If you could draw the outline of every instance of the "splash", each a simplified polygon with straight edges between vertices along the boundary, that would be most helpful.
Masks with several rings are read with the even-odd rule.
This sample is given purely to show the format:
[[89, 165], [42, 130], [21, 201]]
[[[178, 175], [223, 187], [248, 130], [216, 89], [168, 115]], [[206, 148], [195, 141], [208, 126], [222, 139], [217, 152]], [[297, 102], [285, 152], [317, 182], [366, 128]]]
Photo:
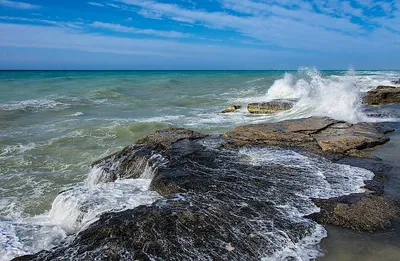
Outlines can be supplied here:
[[[155, 171], [149, 164], [144, 164], [146, 165], [138, 179], [117, 179], [114, 183], [105, 170], [100, 167], [93, 167], [89, 173], [86, 181], [76, 185], [75, 187], [60, 193], [54, 200], [50, 211], [41, 215], [28, 218], [24, 218], [0, 219], [0, 260], [8, 260], [14, 257], [33, 253], [45, 249], [49, 249], [57, 245], [69, 235], [73, 235], [96, 221], [103, 212], [120, 211], [127, 209], [134, 208], [140, 205], [147, 205], [152, 203], [162, 197], [157, 193], [149, 190], [150, 185]], [[151, 160], [158, 160], [157, 154]], [[118, 167], [119, 162], [115, 162], [115, 168]]]
[[296, 74], [286, 73], [283, 79], [276, 80], [267, 93], [267, 100], [282, 99], [296, 99], [298, 101], [292, 110], [287, 114], [296, 118], [314, 116], [327, 116], [335, 119], [342, 120], [353, 123], [364, 121], [366, 118], [361, 109], [361, 101], [362, 89], [358, 82], [357, 78], [354, 71], [348, 71], [344, 76], [338, 77], [324, 77], [318, 69], [302, 68]]

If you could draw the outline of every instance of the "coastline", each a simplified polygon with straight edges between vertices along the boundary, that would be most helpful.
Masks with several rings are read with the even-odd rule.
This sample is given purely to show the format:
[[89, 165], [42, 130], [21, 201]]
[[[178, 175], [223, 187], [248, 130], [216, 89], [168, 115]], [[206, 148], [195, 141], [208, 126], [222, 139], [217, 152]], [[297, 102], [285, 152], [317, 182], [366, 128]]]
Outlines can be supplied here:
[[[400, 255], [400, 222], [398, 221], [393, 223], [393, 227], [388, 230], [374, 233], [362, 232], [355, 231], [330, 225], [325, 226], [328, 232], [328, 236], [321, 241], [321, 247], [326, 255], [317, 259], [323, 261], [374, 261], [378, 260], [397, 261]], [[400, 129], [397, 125], [396, 131], [388, 135], [392, 139], [384, 145], [376, 147], [371, 154], [380, 158], [386, 163], [393, 167], [388, 173], [388, 178], [385, 182], [385, 194], [398, 200], [400, 199], [400, 167], [398, 155], [395, 153], [400, 151]]]
[[[321, 145], [329, 144], [323, 154], [328, 157], [334, 151], [343, 150], [342, 155], [346, 157], [356, 155], [362, 157], [366, 155], [347, 146], [357, 147], [374, 146], [387, 142], [382, 129], [370, 124], [353, 125], [324, 118], [312, 118], [261, 125], [243, 126], [236, 128], [224, 135], [231, 140], [221, 147], [217, 137], [203, 135], [189, 130], [174, 128], [156, 132], [138, 141], [134, 147], [129, 146], [120, 152], [95, 162], [96, 166], [100, 166], [107, 172], [101, 176], [104, 182], [112, 182], [120, 178], [140, 178], [149, 166], [159, 166], [150, 187], [166, 198], [158, 203], [120, 212], [103, 214], [99, 220], [80, 233], [72, 244], [57, 247], [50, 251], [43, 251], [31, 256], [26, 256], [27, 260], [35, 260], [61, 258], [71, 258], [82, 260], [88, 257], [95, 258], [104, 258], [111, 255], [115, 258], [121, 258], [123, 253], [131, 258], [143, 258], [147, 261], [148, 255], [155, 255], [160, 258], [165, 257], [169, 244], [173, 244], [177, 248], [166, 256], [190, 258], [195, 252], [183, 252], [179, 245], [183, 243], [171, 237], [170, 233], [196, 241], [201, 238], [196, 247], [188, 245], [183, 249], [191, 249], [204, 257], [211, 256], [226, 259], [237, 259], [244, 256], [249, 260], [257, 260], [252, 248], [266, 246], [263, 237], [252, 233], [248, 235], [233, 231], [245, 229], [249, 231], [261, 229], [264, 225], [260, 227], [241, 227], [238, 217], [243, 216], [247, 220], [259, 215], [268, 215], [273, 209], [268, 208], [268, 198], [251, 199], [239, 204], [254, 205], [254, 209], [250, 208], [243, 212], [234, 209], [238, 205], [235, 187], [241, 185], [240, 201], [250, 196], [256, 188], [267, 191], [273, 175], [285, 176], [291, 173], [290, 167], [286, 170], [282, 165], [259, 169], [265, 161], [256, 154], [268, 152], [262, 150], [262, 146], [271, 146], [296, 147], [309, 152], [316, 152], [315, 138], [309, 139], [315, 134]], [[301, 238], [311, 233], [315, 236], [316, 231], [309, 222], [292, 223], [278, 225], [284, 218], [279, 213], [278, 217], [270, 216], [279, 227], [298, 226], [290, 238]], [[243, 155], [255, 157], [252, 161], [262, 161], [253, 166], [236, 164], [232, 160], [238, 148], [249, 145], [253, 146], [262, 145], [255, 151], [239, 150]], [[286, 254], [279, 253], [275, 258], [289, 257], [296, 254], [298, 258], [312, 258], [315, 253], [295, 253], [301, 249], [292, 249]], [[251, 128], [263, 127], [264, 135], [273, 135], [263, 140], [251, 134]], [[262, 175], [254, 181], [243, 180], [245, 173], [250, 170], [255, 175]], [[179, 220], [183, 227], [174, 232], [174, 222], [170, 224], [170, 218]], [[167, 165], [161, 164], [152, 155], [158, 155], [170, 161]], [[214, 203], [208, 203], [209, 194], [217, 193], [219, 199]], [[289, 190], [301, 189], [296, 193], [303, 193], [303, 186], [291, 184]], [[205, 215], [201, 209], [208, 208], [214, 204], [211, 216]], [[334, 140], [345, 132], [349, 143], [342, 144], [342, 139]], [[375, 136], [374, 140], [358, 141], [364, 139], [362, 135]], [[152, 248], [142, 249], [141, 245], [151, 241]], [[270, 177], [261, 182], [264, 171], [269, 172]], [[150, 233], [148, 224], [152, 224], [157, 233]], [[228, 163], [225, 167], [215, 165], [219, 161]], [[186, 200], [174, 200], [181, 193]], [[226, 242], [226, 247], [221, 248], [217, 241]], [[204, 176], [211, 168], [215, 168], [213, 174]], [[204, 151], [206, 142], [214, 145]], [[185, 174], [181, 171], [192, 171], [199, 174]], [[235, 183], [230, 176], [237, 172], [241, 175], [234, 177]], [[284, 195], [288, 191], [282, 190], [275, 195]], [[302, 216], [310, 214], [309, 210], [303, 210]], [[224, 233], [231, 230], [232, 234], [225, 238]], [[311, 248], [308, 242], [301, 251]], [[301, 202], [295, 203], [306, 206], [310, 203]], [[274, 128], [287, 130], [277, 133]], [[126, 244], [123, 239], [128, 237], [130, 244]], [[203, 244], [206, 249], [213, 249], [213, 252], [204, 251]], [[161, 246], [158, 241], [162, 239], [164, 242]], [[292, 163], [293, 155], [287, 163]], [[235, 239], [240, 234], [241, 241]], [[327, 189], [319, 188], [320, 193]], [[282, 139], [286, 139], [290, 144], [285, 143]], [[165, 224], [160, 228], [157, 223]], [[148, 163], [142, 165], [145, 158]], [[352, 194], [358, 191], [348, 190]], [[331, 195], [342, 195], [337, 192]], [[191, 197], [184, 196], [187, 192]]]
[[[149, 189], [152, 180], [150, 175], [141, 180], [129, 179], [101, 184], [97, 183], [104, 178], [108, 178], [106, 174], [104, 177], [98, 175], [102, 173], [102, 169], [92, 169], [88, 174], [88, 167], [90, 163], [116, 151], [122, 149], [125, 145], [135, 141], [140, 137], [147, 135], [159, 129], [166, 128], [172, 126], [177, 126], [198, 131], [202, 133], [213, 135], [226, 132], [239, 125], [250, 124], [256, 125], [266, 123], [273, 125], [282, 121], [302, 118], [306, 118], [314, 116], [320, 117], [334, 115], [340, 120], [351, 122], [351, 119], [358, 119], [362, 122], [386, 121], [394, 119], [398, 119], [397, 115], [397, 105], [393, 104], [386, 109], [386, 106], [368, 107], [359, 104], [354, 107], [346, 107], [334, 106], [339, 110], [329, 111], [325, 110], [333, 105], [329, 101], [337, 100], [328, 94], [321, 97], [312, 95], [305, 100], [313, 103], [299, 103], [300, 107], [293, 108], [285, 113], [279, 113], [272, 115], [249, 115], [245, 109], [238, 110], [229, 115], [221, 114], [216, 114], [223, 106], [231, 104], [241, 104], [251, 102], [254, 100], [252, 92], [247, 93], [237, 92], [233, 97], [230, 88], [233, 85], [224, 83], [227, 88], [221, 88], [213, 94], [209, 94], [205, 100], [202, 94], [210, 89], [205, 88], [201, 90], [193, 90], [199, 96], [185, 95], [173, 102], [165, 104], [159, 102], [151, 103], [153, 107], [150, 111], [148, 105], [143, 105], [158, 100], [152, 95], [154, 89], [144, 88], [139, 88], [137, 92], [131, 93], [134, 89], [129, 88], [127, 82], [133, 81], [127, 75], [119, 79], [114, 79], [116, 83], [124, 87], [115, 87], [109, 82], [105, 81], [104, 85], [111, 86], [104, 89], [100, 86], [92, 91], [93, 81], [92, 77], [88, 77], [84, 82], [88, 86], [89, 94], [76, 101], [71, 98], [61, 98], [48, 97], [44, 100], [29, 100], [21, 102], [17, 102], [13, 101], [2, 104], [3, 112], [11, 118], [16, 124], [20, 121], [26, 124], [30, 133], [33, 128], [30, 122], [26, 123], [26, 118], [31, 118], [35, 120], [34, 124], [40, 124], [40, 130], [47, 129], [47, 125], [53, 126], [62, 127], [62, 136], [58, 138], [60, 129], [54, 129], [50, 142], [48, 134], [40, 131], [43, 135], [28, 135], [22, 136], [26, 139], [21, 139], [21, 135], [12, 136], [12, 131], [6, 132], [10, 137], [9, 145], [2, 148], [4, 162], [12, 162], [11, 159], [15, 159], [16, 164], [19, 156], [23, 160], [30, 160], [37, 164], [32, 166], [27, 166], [24, 168], [30, 171], [35, 169], [35, 165], [42, 167], [42, 164], [38, 155], [42, 155], [46, 161], [54, 154], [55, 166], [76, 166], [80, 171], [75, 171], [70, 167], [65, 167], [68, 172], [61, 172], [56, 169], [49, 173], [49, 176], [53, 177], [57, 175], [62, 175], [66, 178], [72, 177], [73, 180], [66, 180], [71, 185], [62, 187], [62, 184], [56, 183], [60, 181], [55, 179], [48, 183], [49, 187], [54, 188], [54, 193], [50, 195], [46, 195], [46, 205], [40, 209], [36, 208], [34, 213], [28, 213], [28, 215], [44, 214], [39, 217], [45, 220], [32, 220], [26, 219], [26, 223], [22, 224], [13, 221], [13, 217], [9, 217], [3, 222], [6, 226], [3, 231], [7, 232], [6, 237], [10, 237], [11, 241], [7, 241], [6, 249], [10, 255], [10, 258], [18, 255], [12, 253], [28, 254], [35, 253], [43, 249], [49, 249], [61, 242], [56, 240], [65, 240], [67, 235], [74, 235], [80, 231], [82, 225], [88, 225], [98, 217], [97, 214], [114, 212], [134, 208], [140, 205], [150, 205], [161, 196], [156, 193], [154, 195]], [[291, 171], [299, 174], [306, 173], [312, 176], [318, 173], [310, 173], [306, 165], [309, 164], [315, 169], [320, 169], [324, 175], [328, 174], [330, 182], [335, 175], [329, 172], [337, 171], [325, 162], [321, 165], [321, 158], [302, 158], [301, 155], [308, 157], [307, 148], [312, 150], [319, 147], [316, 143], [305, 146], [304, 154], [295, 154], [302, 152], [296, 149], [292, 150], [289, 147], [290, 152], [283, 150], [245, 150], [239, 151], [241, 155], [235, 155], [239, 152], [232, 149], [233, 157], [238, 157], [238, 161], [252, 162], [252, 164], [265, 164], [265, 159], [259, 157], [259, 153], [266, 153], [271, 161], [268, 165], [275, 161], [279, 165], [295, 165], [299, 164], [300, 169]], [[248, 85], [251, 89], [255, 83], [256, 86], [273, 85], [268, 91], [268, 95], [272, 97], [279, 97], [279, 91], [283, 88], [290, 94], [290, 90], [295, 89], [296, 80], [291, 79], [290, 75], [285, 75], [285, 77], [277, 80], [273, 84], [274, 76], [264, 80], [257, 75], [249, 77], [245, 77], [241, 75]], [[158, 82], [158, 78], [144, 86], [156, 85], [160, 85], [162, 90], [159, 101], [171, 101], [162, 97], [168, 92], [175, 89], [180, 91], [185, 90], [190, 90], [186, 87], [191, 86], [183, 77], [176, 80], [176, 76], [167, 75], [162, 81]], [[43, 230], [33, 235], [40, 239], [37, 235], [48, 230], [48, 228], [58, 227], [61, 237], [50, 235], [44, 239], [56, 239], [55, 241], [43, 244], [43, 248], [38, 245], [31, 245], [29, 238], [18, 237], [22, 235], [30, 236], [31, 228], [35, 229], [38, 227]], [[370, 179], [370, 173], [362, 171], [355, 173], [348, 173], [353, 186], [349, 187], [347, 182], [340, 181], [336, 189], [343, 189], [348, 193], [353, 193], [363, 185], [362, 180]], [[329, 187], [325, 188], [323, 181], [320, 188], [314, 186], [315, 181], [319, 184], [322, 180], [314, 180], [304, 180], [301, 185], [311, 185], [300, 190], [300, 194], [307, 197], [314, 193], [318, 199], [318, 193], [331, 192]], [[315, 231], [311, 224], [311, 230], [300, 236], [310, 233], [313, 236], [306, 236], [305, 238], [314, 241], [302, 242], [306, 244], [315, 244], [315, 247], [311, 247], [303, 250], [318, 250], [319, 241], [325, 236], [325, 231], [320, 224]], [[345, 229], [339, 229], [342, 233], [336, 232], [335, 227], [327, 225], [329, 231], [327, 247], [323, 245], [323, 249], [329, 251], [329, 254], [334, 253], [334, 250], [340, 250], [331, 243], [337, 243], [341, 241], [340, 235], [345, 233]], [[276, 178], [277, 185], [282, 183], [287, 187], [286, 191], [282, 191], [281, 195], [286, 195], [292, 188], [286, 184], [292, 180], [289, 177], [290, 171], [287, 171], [287, 176], [282, 179], [279, 175], [279, 168], [271, 171]], [[139, 108], [133, 106], [131, 97], [139, 95], [146, 90], [150, 91], [147, 93], [142, 93], [150, 100], [143, 101]], [[332, 79], [338, 76], [332, 76], [330, 80], [324, 79], [327, 83], [318, 90], [323, 94], [336, 84], [343, 84]], [[327, 134], [325, 127], [309, 131], [305, 130], [300, 130], [303, 134]], [[391, 147], [387, 154], [392, 156], [398, 149], [392, 147], [393, 140], [381, 147], [377, 146], [377, 150]], [[347, 156], [365, 156], [364, 151], [350, 150], [345, 149]], [[361, 147], [365, 147], [374, 146], [386, 142], [386, 139], [379, 139], [370, 143], [360, 144]], [[307, 202], [306, 207], [301, 209], [301, 215], [307, 215], [314, 211], [312, 207]], [[343, 130], [352, 126], [350, 124], [344, 122], [340, 123], [334, 123], [336, 129]], [[79, 79], [57, 79], [53, 81], [57, 83], [61, 82], [70, 83]], [[237, 243], [229, 244], [228, 240], [223, 249], [238, 248]], [[296, 220], [301, 219], [302, 216], [293, 216], [293, 213], [288, 213], [289, 219]], [[244, 83], [239, 81], [235, 80], [239, 91], [243, 88]], [[212, 147], [220, 142], [214, 142], [207, 141], [204, 145]], [[337, 163], [342, 163], [348, 166], [347, 171], [352, 169], [352, 164], [338, 161]], [[49, 115], [49, 122], [43, 122], [42, 115]], [[32, 204], [37, 204], [44, 201], [38, 199], [31, 200]], [[249, 190], [261, 193], [257, 186]], [[103, 119], [102, 112], [106, 112], [109, 118]], [[342, 94], [347, 94], [347, 88], [341, 88]], [[270, 198], [265, 200], [266, 202], [275, 200], [272, 194]], [[310, 254], [307, 258], [314, 258], [318, 254]], [[322, 143], [322, 145], [329, 149], [329, 143]], [[288, 205], [283, 201], [279, 206], [283, 207]], [[21, 180], [26, 181], [30, 184], [29, 180], [21, 176]], [[336, 191], [336, 197], [344, 193]], [[294, 206], [289, 204], [289, 207], [283, 211], [289, 210]], [[362, 242], [362, 238], [352, 240], [358, 242]], [[311, 190], [310, 194], [303, 195], [307, 190]], [[393, 190], [390, 186], [386, 186], [386, 190]], [[48, 191], [44, 190], [37, 194], [44, 194]], [[255, 100], [260, 102], [264, 95]], [[247, 172], [243, 172], [242, 176], [247, 177]], [[261, 94], [266, 93], [264, 89], [260, 90]], [[37, 85], [39, 88], [42, 84], [41, 80]], [[231, 157], [227, 157], [227, 162], [231, 161]], [[80, 176], [76, 178], [68, 173]], [[121, 192], [125, 196], [118, 198]], [[220, 81], [214, 85], [221, 86]], [[352, 100], [346, 100], [345, 106], [347, 104]], [[120, 102], [124, 102], [120, 105], [113, 107]], [[385, 242], [384, 239], [376, 239], [379, 241]], [[220, 92], [224, 96], [220, 100]], [[339, 174], [339, 178], [345, 178], [344, 176]], [[35, 177], [43, 179], [43, 177], [36, 175]], [[318, 135], [322, 140], [324, 135]], [[293, 210], [298, 210], [295, 204]], [[367, 185], [374, 185], [369, 181]], [[282, 229], [290, 227], [289, 224]], [[368, 85], [363, 85], [365, 90]], [[70, 206], [64, 205], [71, 202]], [[98, 99], [94, 103], [93, 98]], [[352, 177], [359, 180], [351, 180]], [[68, 209], [68, 215], [64, 215]], [[348, 86], [346, 81], [343, 85]], [[95, 192], [98, 188], [100, 193]], [[187, 107], [193, 109], [188, 111]], [[3, 126], [9, 128], [8, 124]], [[268, 144], [272, 146], [279, 144]], [[320, 100], [326, 101], [323, 104]], [[83, 153], [84, 158], [80, 159]], [[293, 242], [296, 242], [296, 235]], [[8, 260], [6, 257], [1, 260]], [[81, 106], [82, 102], [86, 106]], [[11, 128], [14, 123], [10, 123]], [[294, 156], [294, 160], [289, 158]], [[238, 190], [237, 194], [242, 194]], [[275, 195], [280, 193], [275, 191]], [[325, 240], [321, 243], [325, 245]], [[296, 254], [293, 249], [289, 249]], [[226, 79], [235, 77], [226, 77]], [[73, 86], [79, 86], [74, 83]], [[142, 113], [151, 113], [146, 115]], [[331, 160], [335, 162], [336, 158]], [[379, 190], [380, 187], [374, 187]], [[19, 239], [22, 244], [19, 245]], [[217, 79], [221, 80], [218, 75]], [[302, 78], [299, 82], [303, 82]], [[199, 81], [203, 85], [203, 81]], [[219, 98], [211, 98], [215, 96]], [[95, 104], [94, 109], [92, 103]], [[205, 111], [207, 114], [201, 113]], [[113, 167], [113, 163], [109, 166]], [[339, 168], [343, 171], [347, 170]], [[56, 184], [55, 188], [52, 184]], [[132, 190], [132, 186], [136, 187]], [[228, 209], [228, 213], [232, 211]], [[15, 228], [15, 232], [11, 229]], [[347, 249], [345, 245], [343, 249]], [[139, 116], [143, 118], [138, 119]], [[301, 107], [306, 104], [307, 106]], [[356, 164], [357, 167], [361, 166]]]

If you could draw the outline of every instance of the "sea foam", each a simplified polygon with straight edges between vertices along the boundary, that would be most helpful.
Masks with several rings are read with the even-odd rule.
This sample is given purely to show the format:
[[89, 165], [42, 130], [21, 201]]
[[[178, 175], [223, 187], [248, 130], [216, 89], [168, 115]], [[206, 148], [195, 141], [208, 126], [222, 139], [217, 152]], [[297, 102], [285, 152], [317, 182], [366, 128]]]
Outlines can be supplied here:
[[292, 110], [288, 115], [299, 116], [327, 116], [335, 119], [348, 121], [354, 123], [362, 121], [366, 118], [362, 112], [361, 107], [361, 89], [355, 76], [354, 72], [350, 71], [345, 75], [339, 78], [323, 77], [317, 69], [302, 68], [299, 72], [300, 79], [295, 80], [294, 75], [286, 73], [283, 79], [277, 80], [268, 90], [266, 97], [268, 100], [279, 99], [296, 99], [298, 101]]
[[149, 191], [149, 187], [154, 174], [154, 170], [147, 166], [140, 177], [136, 179], [120, 179], [113, 182], [105, 182], [104, 176], [106, 172], [102, 168], [96, 167], [92, 168], [86, 181], [78, 184], [73, 188], [60, 193], [54, 200], [50, 211], [44, 214], [28, 218], [24, 218], [4, 220], [0, 220], [0, 239], [2, 243], [0, 253], [0, 260], [5, 261], [17, 256], [34, 253], [44, 249], [49, 249], [57, 245], [69, 235], [74, 235], [92, 223], [96, 221], [100, 214], [111, 211], [121, 211], [127, 209], [134, 208], [140, 205], [145, 205], [149, 204], [162, 197], [154, 191]]

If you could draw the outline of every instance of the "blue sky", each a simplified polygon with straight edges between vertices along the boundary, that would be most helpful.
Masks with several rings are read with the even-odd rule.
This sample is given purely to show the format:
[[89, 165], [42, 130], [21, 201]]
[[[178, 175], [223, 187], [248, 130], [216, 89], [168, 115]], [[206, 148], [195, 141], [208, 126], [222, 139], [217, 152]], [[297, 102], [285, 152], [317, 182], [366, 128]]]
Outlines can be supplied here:
[[315, 66], [322, 69], [400, 69], [400, 0], [392, 0], [207, 0], [48, 0], [0, 0], [0, 69], [295, 69], [301, 66]]

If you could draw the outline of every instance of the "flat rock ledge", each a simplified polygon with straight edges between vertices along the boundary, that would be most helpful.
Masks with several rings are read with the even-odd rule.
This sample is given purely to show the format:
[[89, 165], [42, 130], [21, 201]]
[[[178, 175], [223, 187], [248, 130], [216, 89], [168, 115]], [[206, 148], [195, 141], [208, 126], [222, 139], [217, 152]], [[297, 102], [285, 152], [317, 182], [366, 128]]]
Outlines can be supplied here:
[[[388, 131], [377, 125], [361, 123], [355, 125], [326, 118], [309, 118], [275, 123], [240, 126], [222, 136], [209, 136], [183, 128], [172, 128], [158, 131], [138, 141], [136, 145], [128, 146], [119, 152], [97, 161], [93, 165], [103, 169], [105, 175], [101, 182], [111, 182], [119, 178], [140, 178], [146, 168], [152, 167], [154, 175], [150, 188], [165, 197], [151, 204], [115, 213], [105, 213], [94, 223], [71, 239], [50, 250], [16, 258], [13, 261], [88, 260], [244, 260], [255, 261], [280, 250], [279, 244], [270, 244], [276, 241], [296, 243], [314, 231], [315, 223], [310, 220], [337, 225], [358, 230], [373, 231], [384, 228], [392, 221], [399, 218], [399, 203], [382, 196], [386, 167], [377, 159], [347, 156], [353, 154], [360, 156], [359, 150], [385, 143], [388, 139], [384, 134]], [[303, 218], [290, 219], [285, 211], [276, 207], [291, 202], [296, 205], [308, 205], [311, 200], [297, 195], [308, 189], [307, 175], [297, 175], [293, 181], [293, 173], [304, 173], [295, 166], [274, 164], [262, 165], [248, 164], [240, 154], [238, 145], [257, 148], [265, 146], [300, 148], [313, 152], [324, 152], [326, 156], [332, 153], [343, 155], [335, 162], [369, 169], [376, 174], [375, 179], [365, 183], [368, 193], [351, 195], [327, 200], [314, 198], [314, 202], [322, 211]], [[275, 239], [281, 235], [284, 230], [284, 237]], [[321, 161], [327, 160], [315, 155]]]
[[379, 230], [383, 230], [386, 226], [390, 225], [392, 220], [398, 220], [400, 217], [400, 208], [399, 203], [387, 197], [370, 194], [352, 194], [354, 195], [328, 199], [314, 199], [314, 203], [322, 210], [307, 217], [323, 224], [330, 224], [347, 228], [359, 231], [375, 232]]
[[285, 147], [293, 147], [302, 148], [317, 154], [325, 153], [361, 157], [368, 157], [368, 155], [361, 150], [386, 143], [389, 139], [385, 134], [393, 130], [386, 129], [379, 125], [371, 123], [364, 123], [352, 124], [328, 118], [320, 118], [312, 117], [310, 118], [284, 121], [275, 123], [255, 124], [239, 126], [224, 134], [224, 137], [229, 139], [228, 145], [234, 146], [263, 145]]
[[254, 114], [272, 114], [292, 109], [294, 105], [293, 104], [292, 102], [282, 101], [270, 101], [272, 102], [256, 103], [252, 103], [248, 104], [247, 108], [249, 113]]
[[373, 89], [369, 91], [364, 95], [363, 100], [364, 104], [371, 105], [381, 105], [389, 103], [399, 103], [400, 101], [400, 88], [395, 87], [391, 86], [379, 86], [375, 89]]

